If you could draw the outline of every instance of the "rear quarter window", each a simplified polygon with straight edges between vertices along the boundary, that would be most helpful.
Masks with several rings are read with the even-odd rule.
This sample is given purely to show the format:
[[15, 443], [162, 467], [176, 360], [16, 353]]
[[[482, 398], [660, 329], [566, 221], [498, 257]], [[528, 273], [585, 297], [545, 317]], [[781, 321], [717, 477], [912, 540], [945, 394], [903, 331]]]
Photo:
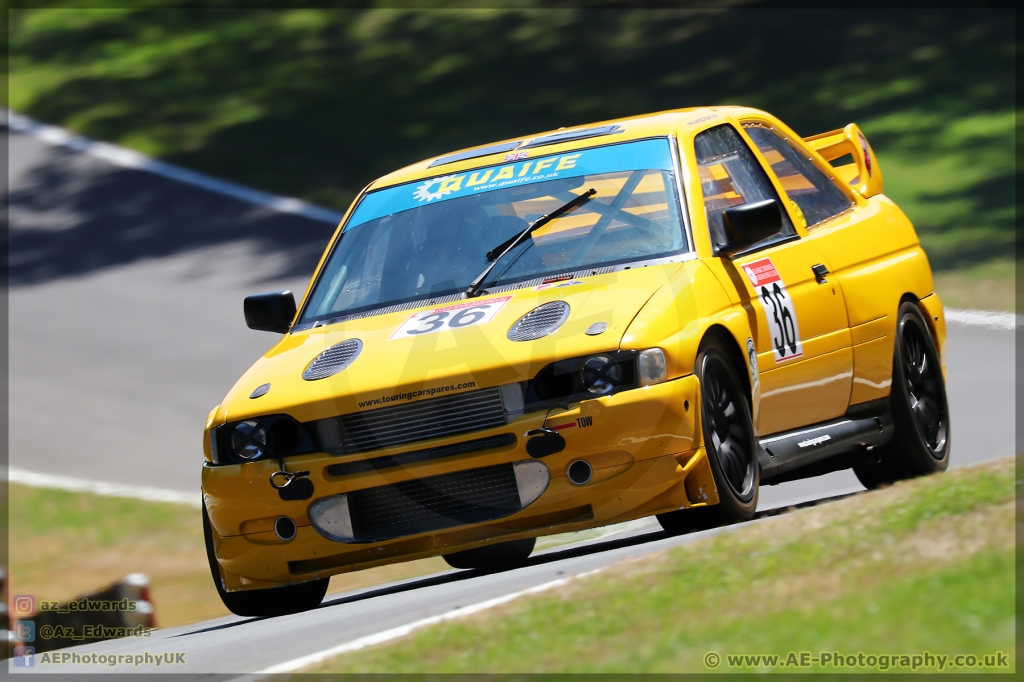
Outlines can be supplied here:
[[805, 153], [777, 131], [759, 122], [744, 123], [745, 129], [775, 173], [788, 196], [800, 209], [810, 227], [851, 208], [853, 202]]

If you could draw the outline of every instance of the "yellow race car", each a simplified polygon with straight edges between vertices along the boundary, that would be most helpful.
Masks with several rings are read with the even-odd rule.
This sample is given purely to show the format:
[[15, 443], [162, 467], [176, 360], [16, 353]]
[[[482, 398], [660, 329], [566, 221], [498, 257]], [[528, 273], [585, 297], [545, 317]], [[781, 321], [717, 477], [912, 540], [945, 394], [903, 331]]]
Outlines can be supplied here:
[[883, 193], [882, 172], [868, 141], [856, 125], [804, 139], [768, 113], [738, 106], [676, 110], [518, 138], [429, 159], [382, 177], [363, 190], [341, 222], [297, 307], [290, 291], [249, 296], [244, 307], [249, 327], [284, 334], [208, 415], [202, 476], [206, 541], [214, 581], [226, 606], [239, 615], [271, 615], [313, 608], [322, 600], [331, 574], [439, 555], [458, 568], [499, 568], [524, 562], [538, 537], [654, 515], [672, 533], [752, 518], [760, 486], [851, 468], [867, 487], [947, 468], [950, 427], [942, 367], [945, 321], [926, 255], [908, 218]]

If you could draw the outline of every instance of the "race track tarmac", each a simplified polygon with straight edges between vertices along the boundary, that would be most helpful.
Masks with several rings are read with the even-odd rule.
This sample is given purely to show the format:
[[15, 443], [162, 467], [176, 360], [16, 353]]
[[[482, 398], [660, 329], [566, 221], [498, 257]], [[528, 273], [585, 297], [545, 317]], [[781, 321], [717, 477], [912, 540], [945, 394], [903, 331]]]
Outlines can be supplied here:
[[[294, 215], [282, 214], [138, 170], [129, 170], [14, 132], [9, 135], [10, 267], [9, 316], [9, 465], [30, 471], [198, 493], [204, 419], [244, 370], [279, 338], [245, 328], [241, 299], [249, 293], [290, 288], [300, 296], [334, 226]], [[187, 665], [162, 672], [249, 673], [370, 634], [700, 537], [668, 538], [652, 519], [631, 525], [610, 537], [540, 553], [524, 568], [496, 574], [456, 571], [331, 597], [315, 612], [262, 621], [234, 618], [160, 631], [147, 640], [122, 640], [74, 648], [78, 651], [186, 651]], [[950, 324], [947, 357], [954, 467], [1014, 454], [1014, 332]], [[840, 495], [862, 489], [849, 471], [762, 489], [761, 508]], [[100, 672], [96, 666], [77, 666], [60, 671]]]

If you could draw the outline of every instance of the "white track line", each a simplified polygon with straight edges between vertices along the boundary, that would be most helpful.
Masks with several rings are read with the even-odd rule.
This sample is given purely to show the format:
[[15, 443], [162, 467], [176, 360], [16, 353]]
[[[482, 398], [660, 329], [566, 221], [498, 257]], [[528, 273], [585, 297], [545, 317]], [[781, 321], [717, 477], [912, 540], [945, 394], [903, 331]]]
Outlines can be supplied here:
[[202, 500], [200, 492], [188, 493], [141, 486], [135, 486], [87, 480], [32, 472], [12, 467], [8, 470], [7, 477], [10, 482], [38, 488], [56, 489], [73, 492], [84, 492], [104, 496], [134, 498], [147, 501], [185, 504], [200, 509]]
[[5, 114], [9, 129], [36, 137], [52, 145], [72, 149], [121, 167], [144, 171], [253, 204], [327, 223], [337, 225], [342, 219], [341, 213], [313, 205], [298, 199], [274, 195], [156, 160], [132, 150], [80, 136], [61, 128], [44, 124], [12, 111], [0, 108], [0, 113]]
[[288, 673], [313, 665], [335, 656], [393, 640], [407, 635], [416, 630], [446, 621], [471, 615], [512, 601], [521, 597], [541, 592], [567, 584], [571, 580], [582, 578], [599, 572], [604, 569], [596, 569], [565, 578], [559, 579], [526, 589], [464, 607], [457, 608], [444, 614], [427, 618], [367, 636], [311, 654], [293, 659], [259, 671], [254, 675], [268, 675]]
[[1002, 330], [1013, 330], [1018, 325], [1024, 326], [1024, 315], [1017, 315], [1007, 312], [997, 312], [977, 310], [962, 310], [945, 308], [946, 322], [956, 324], [970, 326], [977, 326]]

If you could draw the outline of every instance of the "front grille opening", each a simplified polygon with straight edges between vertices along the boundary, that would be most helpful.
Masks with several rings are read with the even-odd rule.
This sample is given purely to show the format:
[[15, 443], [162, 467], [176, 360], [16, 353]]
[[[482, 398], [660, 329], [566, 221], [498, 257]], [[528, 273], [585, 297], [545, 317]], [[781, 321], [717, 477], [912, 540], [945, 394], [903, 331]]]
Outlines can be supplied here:
[[355, 491], [349, 498], [355, 542], [370, 542], [492, 520], [513, 514], [521, 510], [520, 498], [513, 464], [502, 464], [421, 479], [415, 479], [391, 485]]

